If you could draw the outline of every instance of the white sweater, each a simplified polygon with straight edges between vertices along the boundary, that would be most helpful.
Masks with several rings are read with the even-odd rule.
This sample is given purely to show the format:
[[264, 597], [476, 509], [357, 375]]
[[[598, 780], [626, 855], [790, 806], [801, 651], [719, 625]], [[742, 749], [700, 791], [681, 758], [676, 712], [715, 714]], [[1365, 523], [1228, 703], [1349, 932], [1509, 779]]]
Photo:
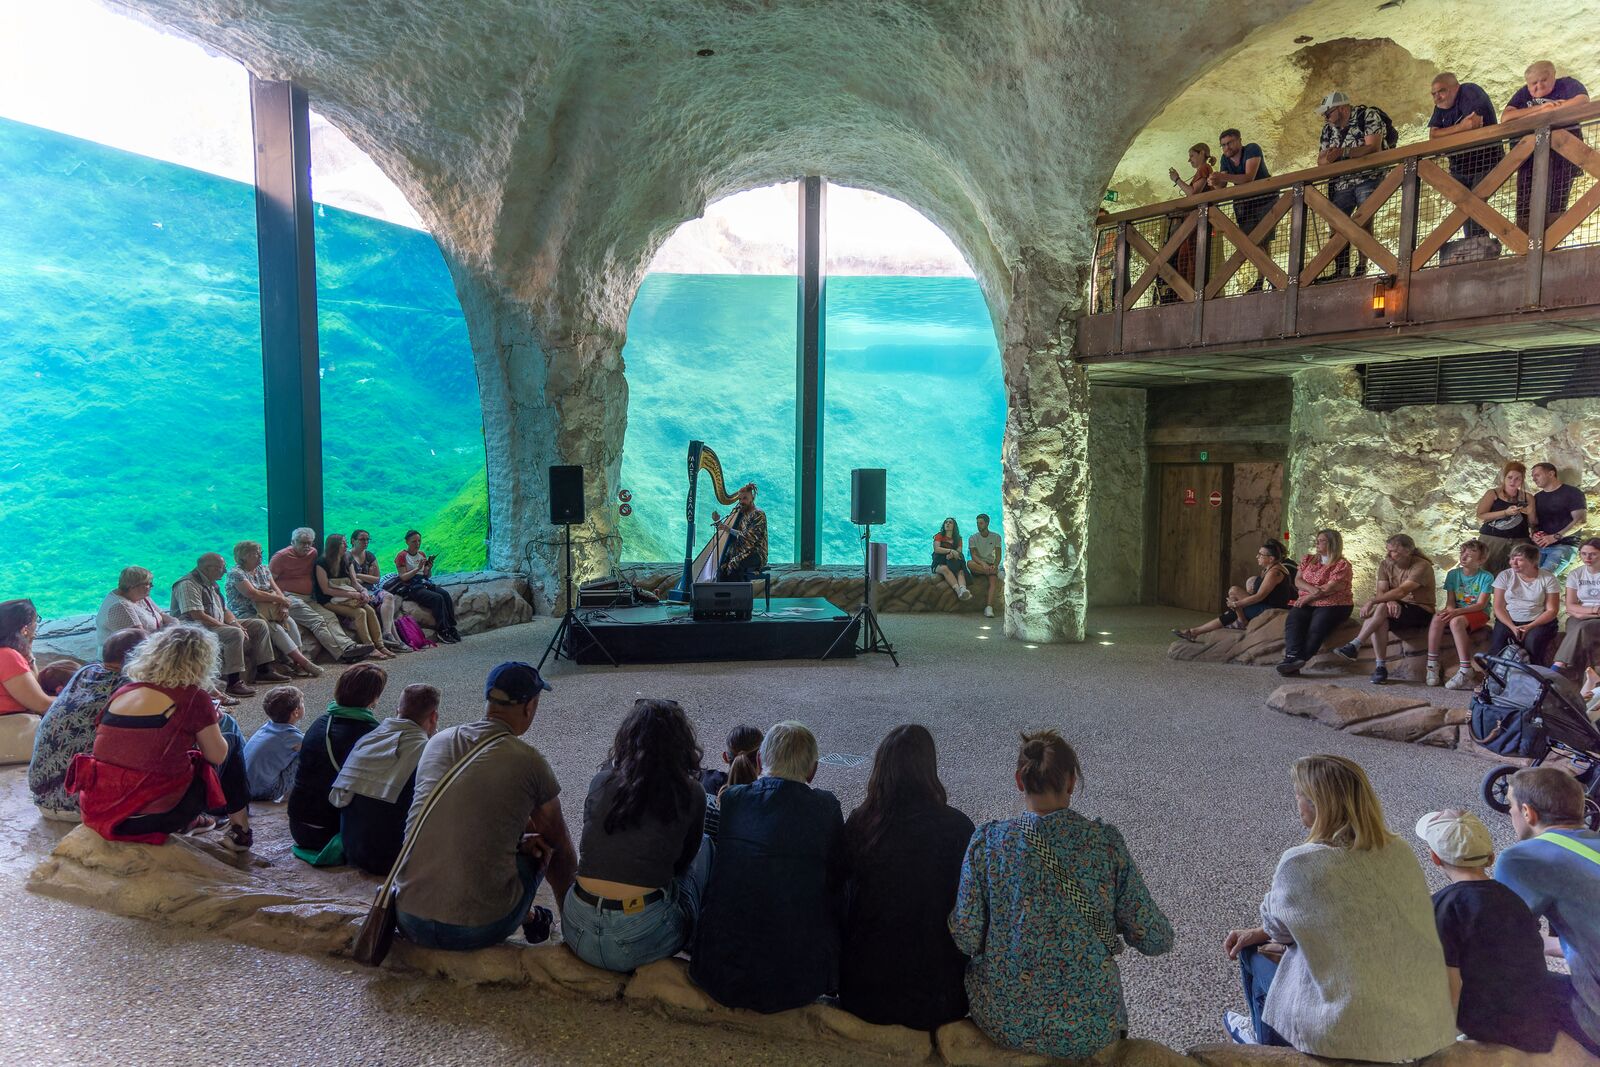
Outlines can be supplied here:
[[1274, 940], [1290, 944], [1266, 998], [1262, 1019], [1298, 1050], [1314, 1055], [1382, 1062], [1401, 1062], [1423, 1057], [1451, 1044], [1457, 1034], [1445, 963], [1426, 881], [1413, 851], [1397, 837], [1382, 847], [1364, 852], [1308, 842], [1283, 853], [1261, 910], [1262, 926]]

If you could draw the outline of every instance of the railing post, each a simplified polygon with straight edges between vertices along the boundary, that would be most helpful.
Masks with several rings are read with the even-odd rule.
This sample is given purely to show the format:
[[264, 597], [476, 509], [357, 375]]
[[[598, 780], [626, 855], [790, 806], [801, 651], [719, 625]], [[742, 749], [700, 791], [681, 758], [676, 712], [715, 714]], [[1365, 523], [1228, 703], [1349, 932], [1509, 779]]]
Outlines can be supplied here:
[[1123, 347], [1123, 322], [1125, 311], [1129, 249], [1127, 239], [1127, 228], [1129, 224], [1124, 221], [1117, 224], [1117, 238], [1113, 270], [1113, 289], [1114, 309], [1112, 351], [1120, 353]]
[[1282, 332], [1283, 336], [1294, 336], [1297, 332], [1298, 298], [1305, 243], [1306, 211], [1303, 183], [1296, 182], [1292, 188], [1291, 225], [1287, 262], [1288, 288], [1285, 294]]
[[1205, 304], [1205, 293], [1209, 272], [1209, 204], [1199, 205], [1195, 239], [1194, 264], [1193, 338], [1191, 343], [1196, 346], [1203, 344], [1203, 323]]
[[1537, 131], [1532, 159], [1531, 187], [1527, 198], [1529, 209], [1526, 227], [1528, 239], [1527, 270], [1525, 296], [1525, 307], [1539, 308], [1542, 298], [1542, 274], [1544, 258], [1549, 189], [1551, 128], [1547, 126]]
[[1396, 287], [1400, 297], [1400, 321], [1409, 321], [1411, 317], [1410, 292], [1410, 283], [1412, 271], [1412, 256], [1415, 249], [1418, 217], [1419, 183], [1417, 168], [1417, 160], [1413, 158], [1404, 162], [1401, 189], [1401, 201], [1397, 255], [1399, 270], [1396, 280]]

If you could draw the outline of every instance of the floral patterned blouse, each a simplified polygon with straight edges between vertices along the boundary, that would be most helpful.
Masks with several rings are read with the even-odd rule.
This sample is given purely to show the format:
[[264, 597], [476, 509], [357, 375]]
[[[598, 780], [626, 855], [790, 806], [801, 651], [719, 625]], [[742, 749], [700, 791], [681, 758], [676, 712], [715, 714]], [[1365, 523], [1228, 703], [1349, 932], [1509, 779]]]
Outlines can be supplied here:
[[1352, 581], [1352, 567], [1347, 559], [1340, 557], [1324, 564], [1316, 554], [1309, 554], [1302, 559], [1299, 570], [1299, 578], [1307, 584], [1319, 586], [1332, 584], [1332, 588], [1323, 594], [1314, 595], [1301, 593], [1296, 602], [1297, 606], [1308, 607], [1346, 606], [1353, 605]]
[[52, 702], [38, 727], [28, 773], [29, 784], [35, 804], [55, 814], [70, 818], [78, 812], [77, 798], [67, 793], [64, 784], [69, 765], [76, 753], [92, 751], [98, 722], [114, 692], [130, 682], [125, 676], [98, 663], [91, 663], [79, 669]]
[[1042, 816], [1029, 814], [985, 824], [976, 831], [968, 845], [950, 928], [958, 949], [970, 957], [965, 982], [973, 1021], [992, 1039], [1005, 1046], [1063, 1058], [1086, 1058], [1119, 1038], [1128, 1027], [1117, 962], [1057, 881], [1024, 840], [1024, 828], [1032, 819], [1062, 865], [1127, 944], [1147, 955], [1161, 955], [1172, 947], [1174, 936], [1170, 922], [1152, 899], [1118, 829], [1065, 809]]

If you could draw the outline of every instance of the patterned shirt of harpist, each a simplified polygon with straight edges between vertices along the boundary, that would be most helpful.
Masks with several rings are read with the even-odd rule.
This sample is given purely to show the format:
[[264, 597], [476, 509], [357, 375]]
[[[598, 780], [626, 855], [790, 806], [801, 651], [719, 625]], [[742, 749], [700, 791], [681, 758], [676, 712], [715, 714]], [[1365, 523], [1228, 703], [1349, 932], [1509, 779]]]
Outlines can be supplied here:
[[1118, 829], [1067, 809], [1042, 816], [1028, 815], [987, 823], [977, 830], [968, 846], [950, 928], [958, 949], [970, 957], [965, 981], [973, 1020], [991, 1037], [1008, 1046], [1064, 1058], [1085, 1058], [1118, 1039], [1127, 1028], [1127, 1014], [1115, 959], [1058, 880], [1023, 839], [1028, 823], [1034, 820], [1045, 842], [1091, 902], [1128, 945], [1147, 955], [1165, 954], [1173, 945], [1173, 927], [1150, 895]]

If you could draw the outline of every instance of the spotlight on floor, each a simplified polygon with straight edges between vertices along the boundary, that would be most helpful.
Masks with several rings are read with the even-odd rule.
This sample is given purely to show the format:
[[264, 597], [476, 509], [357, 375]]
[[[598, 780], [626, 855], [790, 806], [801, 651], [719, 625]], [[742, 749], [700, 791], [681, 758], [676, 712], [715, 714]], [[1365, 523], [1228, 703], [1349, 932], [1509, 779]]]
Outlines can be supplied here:
[[1115, 643], [1111, 641], [1101, 641], [1097, 644], [1104, 646], [1110, 646]]
[[990, 638], [986, 635], [977, 635], [975, 639], [982, 640], [987, 640]]
[[1035, 644], [1026, 644], [1024, 647], [1028, 649], [1036, 649], [1040, 647]]
[[1097, 631], [1097, 636], [1108, 637], [1112, 636], [1112, 631]]

